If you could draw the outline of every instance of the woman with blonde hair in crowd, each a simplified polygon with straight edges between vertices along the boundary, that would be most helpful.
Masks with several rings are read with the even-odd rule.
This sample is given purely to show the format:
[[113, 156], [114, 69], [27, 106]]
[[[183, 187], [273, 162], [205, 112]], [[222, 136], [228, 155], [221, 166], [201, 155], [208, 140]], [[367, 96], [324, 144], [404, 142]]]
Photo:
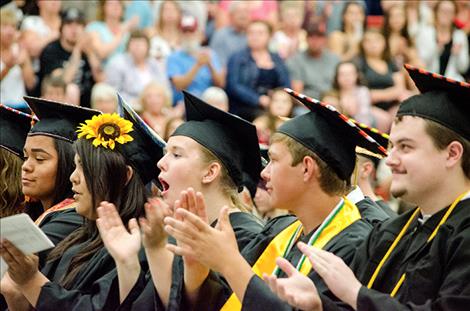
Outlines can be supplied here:
[[154, 27], [147, 29], [147, 34], [150, 39], [150, 55], [162, 63], [164, 63], [169, 54], [179, 48], [181, 44], [181, 36], [180, 23], [182, 16], [182, 11], [180, 6], [177, 1], [170, 1], [166, 0], [161, 3], [158, 11], [158, 15]]
[[141, 113], [142, 119], [153, 129], [158, 133], [163, 136], [165, 127], [168, 120], [172, 113], [171, 108], [171, 90], [166, 86], [153, 81], [144, 88], [139, 97], [139, 101], [142, 112]]
[[302, 27], [304, 16], [304, 8], [302, 2], [294, 3], [296, 2], [286, 2], [286, 4], [281, 4], [280, 10], [281, 26], [273, 35], [270, 44], [270, 50], [278, 53], [281, 58], [285, 60], [296, 54], [297, 52], [306, 50], [307, 46], [307, 42], [306, 40], [307, 36], [306, 32]]
[[126, 48], [126, 44], [130, 31], [137, 26], [138, 21], [135, 17], [126, 22], [122, 22], [124, 6], [123, 1], [117, 0], [99, 0], [98, 16], [97, 21], [92, 22], [86, 27], [86, 31], [91, 34], [91, 43], [100, 60], [105, 64], [115, 55], [125, 52]]

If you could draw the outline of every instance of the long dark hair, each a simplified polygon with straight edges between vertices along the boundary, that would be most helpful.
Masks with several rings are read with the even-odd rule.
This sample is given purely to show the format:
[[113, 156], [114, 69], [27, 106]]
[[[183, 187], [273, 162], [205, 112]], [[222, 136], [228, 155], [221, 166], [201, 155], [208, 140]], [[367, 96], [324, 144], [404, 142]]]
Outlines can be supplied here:
[[335, 69], [335, 73], [333, 81], [333, 89], [336, 91], [340, 91], [340, 88], [338, 80], [339, 73], [339, 69], [342, 65], [347, 64], [352, 64], [354, 67], [356, 71], [357, 75], [356, 85], [359, 86], [366, 86], [367, 84], [357, 64], [353, 61], [340, 61], [342, 62], [338, 63]]
[[56, 178], [55, 185], [55, 191], [52, 205], [59, 203], [67, 198], [71, 198], [73, 195], [72, 189], [72, 185], [70, 181], [70, 176], [74, 170], [74, 151], [71, 143], [64, 140], [53, 138], [55, 147], [57, 151], [58, 155], [58, 162]]
[[365, 31], [367, 24], [367, 18], [365, 8], [360, 2], [356, 1], [348, 1], [344, 6], [341, 15], [341, 24], [340, 28], [341, 32], [345, 32], [345, 28], [344, 17], [347, 11], [350, 6], [355, 5], [359, 6], [362, 10], [364, 15], [364, 20], [362, 25], [363, 29], [363, 31]]
[[[86, 182], [92, 198], [92, 206], [96, 207], [102, 201], [107, 201], [113, 203], [117, 208], [122, 221], [126, 224], [131, 218], [141, 216], [146, 199], [145, 186], [134, 168], [132, 176], [128, 181], [127, 172], [127, 164], [132, 167], [121, 153], [100, 147], [95, 147], [88, 141], [84, 139], [78, 139], [74, 144], [74, 149], [80, 158]], [[103, 247], [103, 243], [99, 234], [94, 220], [87, 219], [85, 225], [75, 231], [56, 246], [49, 256], [48, 261], [54, 261], [61, 257], [66, 250], [75, 245], [89, 240], [80, 252], [73, 257], [59, 284], [68, 290], [73, 286], [73, 282], [80, 271], [88, 262], [94, 254]]]
[[[393, 5], [389, 10], [384, 12], [384, 24], [382, 33], [387, 41], [387, 43], [390, 38], [391, 34], [392, 31], [390, 27], [390, 19], [391, 11], [396, 8], [401, 8], [400, 5], [396, 4], [398, 5]], [[405, 23], [403, 27], [400, 31], [400, 35], [404, 38], [409, 46], [414, 46], [414, 43], [408, 31], [408, 20], [406, 16], [406, 12], [404, 8], [403, 9], [405, 16]]]

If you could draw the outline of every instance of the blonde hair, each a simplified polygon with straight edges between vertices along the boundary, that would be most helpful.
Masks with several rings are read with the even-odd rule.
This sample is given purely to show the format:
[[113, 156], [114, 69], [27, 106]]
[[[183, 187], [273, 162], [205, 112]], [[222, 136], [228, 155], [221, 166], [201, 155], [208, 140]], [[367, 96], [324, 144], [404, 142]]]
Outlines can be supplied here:
[[205, 165], [208, 165], [214, 162], [219, 163], [221, 167], [220, 176], [220, 180], [219, 184], [222, 192], [225, 196], [229, 197], [232, 204], [237, 208], [243, 212], [251, 213], [253, 209], [243, 203], [238, 193], [238, 188], [230, 176], [227, 169], [224, 165], [211, 151], [201, 145], [200, 147], [202, 155], [202, 160]]
[[97, 83], [93, 86], [91, 94], [91, 106], [93, 109], [97, 100], [105, 99], [109, 99], [113, 98], [116, 102], [116, 106], [117, 106], [117, 102], [116, 89], [110, 85], [106, 83], [100, 82], [102, 83]]
[[21, 167], [23, 163], [20, 157], [0, 147], [0, 218], [16, 214], [21, 212], [24, 199], [22, 192], [21, 177]]
[[12, 25], [16, 27], [18, 22], [17, 17], [14, 11], [10, 9], [4, 8], [2, 9], [0, 9], [0, 24], [3, 25]]
[[172, 94], [170, 89], [164, 85], [155, 81], [152, 81], [146, 85], [142, 91], [139, 96], [139, 103], [141, 106], [141, 111], [145, 110], [146, 105], [145, 100], [145, 98], [150, 90], [156, 90], [161, 92], [164, 96], [164, 107], [169, 108], [171, 107]]

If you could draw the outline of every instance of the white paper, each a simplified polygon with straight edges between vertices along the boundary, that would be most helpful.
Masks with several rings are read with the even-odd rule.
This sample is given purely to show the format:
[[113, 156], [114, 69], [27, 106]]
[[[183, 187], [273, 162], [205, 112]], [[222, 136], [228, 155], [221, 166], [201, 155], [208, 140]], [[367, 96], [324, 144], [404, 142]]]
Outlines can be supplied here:
[[[26, 255], [29, 255], [35, 253], [54, 247], [54, 245], [44, 233], [32, 220], [27, 214], [22, 213], [22, 214], [15, 215], [3, 218], [0, 219], [0, 237], [9, 241]], [[0, 258], [0, 279], [2, 278], [8, 267], [2, 258]]]

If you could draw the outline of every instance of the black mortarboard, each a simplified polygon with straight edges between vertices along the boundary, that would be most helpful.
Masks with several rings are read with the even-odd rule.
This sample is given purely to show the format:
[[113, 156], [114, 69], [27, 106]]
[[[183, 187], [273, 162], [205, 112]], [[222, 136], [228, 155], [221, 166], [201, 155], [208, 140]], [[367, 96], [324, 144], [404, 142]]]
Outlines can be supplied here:
[[[354, 122], [356, 126], [357, 126], [370, 136], [381, 146], [385, 149], [389, 148], [388, 147], [389, 141], [389, 135], [380, 131], [377, 129], [369, 126], [365, 124], [351, 118], [349, 119]], [[355, 152], [362, 155], [374, 157], [380, 159], [384, 157], [384, 154], [377, 154], [370, 150], [365, 149], [361, 147], [357, 147]]]
[[76, 128], [81, 123], [95, 115], [101, 114], [101, 112], [87, 108], [61, 103], [33, 97], [25, 96], [24, 98], [34, 114], [38, 117], [39, 121], [31, 128], [29, 135], [44, 135], [60, 139], [71, 142], [75, 141], [77, 137]]
[[146, 184], [154, 179], [156, 180], [160, 172], [156, 164], [163, 157], [163, 150], [166, 145], [165, 141], [149, 127], [122, 97], [118, 93], [118, 104], [121, 116], [125, 119], [132, 122], [134, 131], [128, 134], [133, 137], [133, 141], [127, 143], [120, 146], [118, 150], [134, 165], [144, 183]]
[[290, 95], [304, 104], [311, 112], [292, 119], [284, 123], [277, 131], [291, 137], [312, 151], [335, 171], [339, 178], [345, 180], [349, 180], [355, 166], [355, 161], [356, 155], [355, 151], [356, 145], [378, 154], [386, 154], [386, 149], [381, 146], [343, 114], [339, 113], [333, 106], [325, 104], [301, 94], [297, 93], [290, 89], [285, 89]]
[[407, 65], [405, 67], [419, 90], [422, 94], [413, 96], [402, 102], [397, 113], [397, 116], [411, 115], [431, 120], [436, 122], [454, 131], [466, 139], [470, 141], [470, 84], [463, 82], [455, 81], [440, 75]]
[[31, 115], [24, 113], [4, 105], [0, 104], [0, 147], [5, 149], [22, 158], [24, 144], [32, 123], [33, 119]]
[[245, 178], [245, 180], [250, 179], [257, 182], [260, 178], [261, 166], [261, 158], [255, 126], [239, 117], [215, 108], [189, 93], [183, 91], [185, 100], [186, 115], [187, 121], [178, 127], [171, 136], [185, 136], [190, 137], [209, 150], [220, 160], [228, 171], [231, 178], [241, 191], [244, 185], [243, 178], [243, 171], [251, 178]]

